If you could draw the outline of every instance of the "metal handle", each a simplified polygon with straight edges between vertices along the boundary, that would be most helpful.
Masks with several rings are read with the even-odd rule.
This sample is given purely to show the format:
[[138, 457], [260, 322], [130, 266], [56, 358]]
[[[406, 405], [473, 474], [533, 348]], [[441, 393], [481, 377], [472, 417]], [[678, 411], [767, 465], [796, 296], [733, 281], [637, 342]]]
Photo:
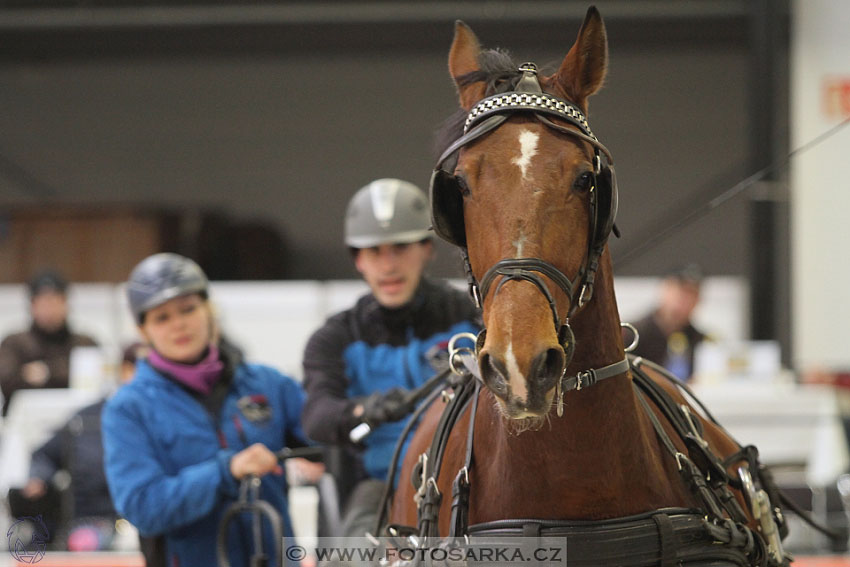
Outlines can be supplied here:
[[349, 437], [352, 442], [357, 443], [359, 442], [371, 433], [372, 429], [370, 425], [364, 422], [358, 425], [350, 431]]

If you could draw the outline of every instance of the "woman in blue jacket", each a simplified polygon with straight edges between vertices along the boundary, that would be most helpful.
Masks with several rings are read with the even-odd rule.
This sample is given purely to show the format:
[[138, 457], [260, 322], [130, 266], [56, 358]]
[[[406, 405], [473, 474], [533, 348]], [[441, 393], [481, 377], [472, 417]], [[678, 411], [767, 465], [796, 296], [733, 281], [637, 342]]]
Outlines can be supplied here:
[[[292, 537], [291, 523], [287, 510], [287, 483], [274, 451], [307, 442], [299, 424], [304, 395], [299, 384], [270, 367], [244, 363], [236, 350], [218, 344], [213, 313], [207, 299], [208, 280], [196, 262], [175, 254], [156, 254], [142, 261], [132, 272], [127, 287], [129, 303], [141, 335], [151, 347], [147, 360], [139, 361], [133, 382], [121, 388], [106, 405], [102, 417], [105, 468], [110, 492], [118, 513], [135, 525], [143, 536], [164, 536], [166, 560], [168, 567], [216, 566], [216, 534], [223, 511], [237, 498], [240, 480], [250, 474], [262, 477], [261, 498], [273, 505], [283, 518], [285, 536]], [[232, 566], [243, 566], [251, 553], [251, 527], [246, 517], [245, 524], [231, 530], [228, 544]], [[274, 542], [266, 540], [270, 550]]]

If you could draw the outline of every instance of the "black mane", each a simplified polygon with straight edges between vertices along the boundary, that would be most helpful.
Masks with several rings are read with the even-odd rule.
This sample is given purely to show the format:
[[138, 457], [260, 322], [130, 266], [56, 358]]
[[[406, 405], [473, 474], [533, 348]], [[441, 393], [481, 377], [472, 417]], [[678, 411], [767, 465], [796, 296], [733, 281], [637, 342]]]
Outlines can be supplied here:
[[[481, 52], [478, 59], [480, 69], [457, 78], [457, 82], [460, 87], [477, 82], [482, 82], [486, 83], [485, 96], [513, 90], [522, 74], [518, 69], [518, 65], [505, 51], [490, 49]], [[463, 134], [463, 125], [466, 119], [467, 113], [462, 107], [449, 117], [437, 131], [435, 145], [437, 156], [441, 155], [444, 150]]]

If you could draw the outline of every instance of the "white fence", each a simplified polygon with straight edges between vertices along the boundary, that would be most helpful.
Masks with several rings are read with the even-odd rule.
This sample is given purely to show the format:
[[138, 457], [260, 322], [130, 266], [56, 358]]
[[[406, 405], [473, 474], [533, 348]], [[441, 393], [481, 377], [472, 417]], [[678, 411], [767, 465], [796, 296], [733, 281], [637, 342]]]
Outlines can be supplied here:
[[[249, 359], [274, 366], [297, 379], [301, 378], [301, 357], [306, 341], [328, 316], [352, 305], [357, 297], [368, 290], [360, 280], [336, 281], [216, 282], [211, 283], [211, 296], [224, 330], [232, 340], [244, 349]], [[69, 292], [70, 322], [73, 329], [91, 335], [101, 345], [108, 368], [118, 362], [122, 347], [137, 339], [136, 330], [126, 304], [123, 285], [101, 284], [73, 284]], [[720, 277], [707, 279], [703, 287], [702, 301], [694, 317], [698, 325], [720, 339], [741, 340], [747, 337], [748, 309], [746, 283], [738, 278]], [[658, 278], [618, 278], [616, 284], [619, 307], [624, 320], [634, 320], [650, 310], [656, 299]], [[26, 328], [29, 323], [25, 285], [0, 285], [0, 336]], [[460, 288], [466, 287], [463, 281], [453, 281]]]

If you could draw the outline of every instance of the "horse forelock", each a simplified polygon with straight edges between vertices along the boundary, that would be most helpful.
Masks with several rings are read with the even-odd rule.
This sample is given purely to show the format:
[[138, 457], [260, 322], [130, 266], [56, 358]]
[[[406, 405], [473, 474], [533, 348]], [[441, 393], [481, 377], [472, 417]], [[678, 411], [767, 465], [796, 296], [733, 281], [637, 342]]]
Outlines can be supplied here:
[[[481, 82], [485, 83], [484, 97], [499, 93], [513, 91], [523, 74], [518, 70], [519, 64], [506, 50], [498, 49], [485, 49], [478, 56], [479, 69], [456, 78], [458, 87], [463, 87], [472, 83]], [[459, 108], [445, 120], [436, 131], [434, 148], [436, 157], [441, 155], [452, 143], [463, 135], [465, 122], [467, 117], [467, 110]], [[564, 99], [568, 98], [563, 90], [551, 76], [540, 75], [539, 79], [544, 91]], [[551, 62], [541, 66], [541, 70], [553, 66]]]
[[[456, 78], [459, 87], [478, 82], [486, 83], [485, 96], [513, 90], [522, 74], [518, 69], [518, 65], [506, 51], [498, 49], [488, 49], [481, 52], [478, 59], [479, 69]], [[464, 109], [460, 108], [445, 120], [437, 132], [435, 148], [438, 157], [446, 148], [463, 134], [463, 128], [467, 113]]]

